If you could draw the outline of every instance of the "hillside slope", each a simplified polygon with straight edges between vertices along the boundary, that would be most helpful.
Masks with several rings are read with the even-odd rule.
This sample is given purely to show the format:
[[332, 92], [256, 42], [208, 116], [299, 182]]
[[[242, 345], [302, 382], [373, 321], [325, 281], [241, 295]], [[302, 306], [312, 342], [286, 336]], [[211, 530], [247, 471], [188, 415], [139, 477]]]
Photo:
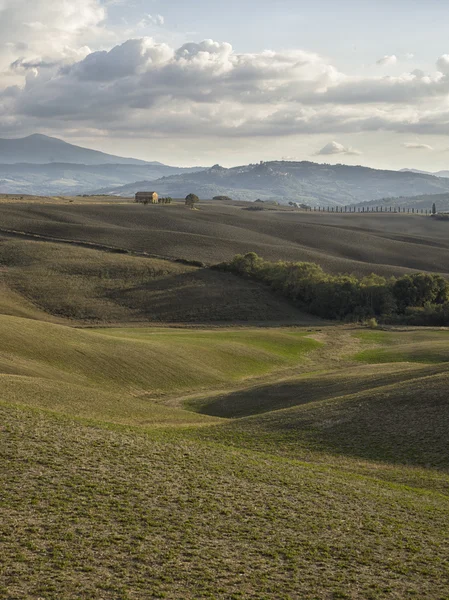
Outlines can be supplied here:
[[281, 297], [273, 295], [266, 287], [230, 274], [158, 259], [126, 255], [62, 244], [16, 239], [0, 239], [0, 313], [33, 318], [81, 324], [104, 323], [201, 323], [246, 322], [306, 324], [320, 321], [301, 312]]
[[236, 254], [253, 251], [267, 260], [287, 260], [316, 262], [331, 272], [377, 273], [388, 275], [403, 273], [410, 269], [435, 272], [449, 273], [449, 240], [447, 222], [410, 215], [308, 213], [276, 210], [248, 211], [236, 206], [217, 203], [200, 203], [199, 210], [192, 211], [179, 204], [167, 206], [143, 206], [132, 203], [119, 205], [81, 204], [52, 205], [24, 204], [0, 204], [0, 230], [13, 230], [75, 241], [80, 240], [170, 258], [196, 260], [212, 265], [231, 258]]
[[151, 164], [141, 160], [116, 156], [70, 144], [60, 139], [39, 134], [34, 134], [24, 138], [0, 139], [0, 164], [28, 163], [33, 164], [43, 164], [55, 162], [60, 162], [89, 165], [116, 164], [142, 165]]
[[370, 476], [353, 475], [340, 469], [278, 459], [267, 453], [249, 453], [226, 447], [218, 441], [203, 443], [153, 429], [143, 432], [83, 423], [45, 413], [0, 405], [3, 441], [1, 454], [6, 477], [2, 492], [2, 590], [6, 598], [37, 598], [75, 600], [82, 598], [158, 598], [194, 600], [213, 598], [219, 600], [300, 598], [305, 600], [339, 598], [383, 600], [417, 598], [441, 600], [447, 593], [447, 523], [449, 511], [448, 497], [431, 490], [384, 482], [376, 477], [381, 467]]
[[[274, 452], [303, 459], [318, 452], [382, 462], [438, 468], [449, 471], [449, 456], [447, 452], [449, 401], [446, 390], [449, 382], [447, 363], [438, 375], [431, 369], [422, 371], [408, 381], [402, 381], [349, 395], [312, 402], [243, 419], [222, 426], [222, 439], [237, 446], [255, 449], [269, 448]], [[209, 431], [212, 437], [216, 436], [216, 431]]]
[[449, 212], [449, 193], [442, 193], [440, 194], [423, 194], [415, 196], [403, 196], [399, 197], [383, 198], [357, 204], [357, 207], [389, 207], [405, 209], [422, 209], [430, 211], [434, 202], [436, 206], [437, 212]]
[[[194, 174], [188, 174], [163, 178], [155, 182], [154, 188], [163, 195], [169, 195], [175, 197], [185, 197], [189, 192], [194, 192], [202, 198], [209, 199], [217, 195], [226, 195], [238, 200], [272, 199], [284, 202], [292, 201], [306, 202], [312, 205], [347, 205], [389, 196], [428, 194], [449, 191], [449, 180], [429, 175], [406, 172], [379, 170], [356, 166], [317, 164], [310, 162], [297, 162], [275, 161], [226, 169], [218, 165]], [[138, 183], [117, 188], [103, 188], [104, 192], [128, 196], [145, 187], [145, 182]]]
[[[166, 598], [174, 600], [265, 598], [380, 600], [416, 598], [439, 600], [445, 597], [449, 569], [447, 527], [449, 516], [448, 405], [447, 401], [449, 341], [448, 331], [381, 332], [347, 326], [311, 328], [233, 328], [133, 327], [82, 329], [40, 321], [37, 309], [33, 319], [0, 315], [0, 458], [3, 470], [0, 569], [2, 598], [44, 598], [49, 600]], [[14, 239], [1, 242], [1, 286], [15, 281], [9, 291], [43, 289], [62, 308], [65, 290], [78, 301], [93, 296], [91, 287], [119, 284], [115, 291], [153, 271], [161, 276], [188, 275], [196, 269], [147, 257], [116, 255], [76, 246]], [[204, 411], [217, 408], [221, 418], [185, 409], [201, 398]], [[180, 306], [185, 297], [180, 286], [174, 293]], [[14, 307], [14, 295], [3, 301]]]
[[104, 164], [84, 165], [58, 161], [48, 164], [33, 164], [21, 163], [12, 165], [6, 164], [0, 164], [0, 193], [5, 194], [17, 194], [21, 196], [26, 194], [45, 195], [78, 194], [87, 192], [91, 189], [105, 185], [121, 185], [145, 178], [151, 188], [150, 182], [166, 175], [194, 172], [202, 169], [198, 168], [187, 169], [174, 167], [158, 164]]

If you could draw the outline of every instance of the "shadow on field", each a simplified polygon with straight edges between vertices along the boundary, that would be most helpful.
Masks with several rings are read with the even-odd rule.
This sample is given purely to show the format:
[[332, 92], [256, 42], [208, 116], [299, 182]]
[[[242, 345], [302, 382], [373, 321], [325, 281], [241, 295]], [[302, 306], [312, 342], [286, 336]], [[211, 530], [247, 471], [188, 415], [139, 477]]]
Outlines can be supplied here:
[[436, 367], [423, 367], [417, 368], [409, 365], [401, 364], [387, 365], [371, 365], [346, 368], [339, 372], [334, 371], [315, 375], [307, 375], [293, 379], [249, 388], [205, 400], [193, 401], [189, 403], [190, 408], [207, 415], [225, 418], [239, 418], [298, 406], [332, 398], [354, 394], [364, 391], [406, 381], [417, 378], [447, 372], [447, 364]]
[[227, 321], [231, 323], [240, 322], [273, 322], [297, 324], [312, 324], [321, 320], [301, 312], [284, 299], [275, 295], [267, 288], [259, 284], [238, 277], [232, 274], [218, 272], [211, 269], [200, 269], [185, 273], [175, 274], [162, 278], [158, 278], [127, 290], [114, 291], [109, 297], [114, 301], [147, 316], [151, 321], [172, 322], [214, 322]]
[[[449, 397], [447, 393], [449, 378], [446, 365], [428, 367], [425, 377], [415, 373], [416, 377], [356, 393], [314, 402], [308, 396], [309, 403], [225, 422], [220, 428], [220, 437], [222, 443], [259, 451], [270, 452], [302, 460], [315, 452], [347, 458], [353, 458], [385, 463], [438, 469], [446, 472], [449, 468]], [[210, 437], [217, 437], [217, 431], [211, 428]]]

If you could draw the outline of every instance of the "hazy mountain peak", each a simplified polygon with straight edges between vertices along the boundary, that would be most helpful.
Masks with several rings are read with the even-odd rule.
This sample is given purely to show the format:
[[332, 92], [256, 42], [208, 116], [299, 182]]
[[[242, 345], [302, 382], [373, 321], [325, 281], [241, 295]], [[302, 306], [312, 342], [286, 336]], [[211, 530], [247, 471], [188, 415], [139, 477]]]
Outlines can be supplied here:
[[153, 164], [146, 161], [131, 158], [116, 156], [72, 144], [60, 139], [36, 133], [22, 138], [0, 139], [0, 164], [7, 164], [28, 163], [32, 164], [65, 163], [90, 165], [113, 164], [121, 164], [138, 165]]

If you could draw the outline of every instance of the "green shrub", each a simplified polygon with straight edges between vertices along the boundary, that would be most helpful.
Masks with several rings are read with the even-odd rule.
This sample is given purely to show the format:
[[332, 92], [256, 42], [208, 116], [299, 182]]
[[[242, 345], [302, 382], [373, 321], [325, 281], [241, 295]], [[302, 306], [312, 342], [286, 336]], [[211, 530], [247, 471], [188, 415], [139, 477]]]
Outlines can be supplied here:
[[371, 329], [377, 329], [378, 325], [377, 319], [373, 317], [369, 319], [366, 322], [367, 327]]
[[290, 299], [301, 308], [324, 318], [359, 321], [367, 320], [377, 327], [376, 317], [399, 319], [404, 323], [408, 319], [415, 324], [421, 319], [426, 323], [449, 324], [449, 282], [440, 275], [427, 273], [418, 273], [388, 280], [375, 274], [362, 278], [347, 274], [332, 275], [324, 272], [319, 265], [312, 263], [272, 262], [266, 261], [253, 252], [242, 255], [237, 255], [228, 263], [223, 263], [219, 268], [266, 283], [275, 291]]

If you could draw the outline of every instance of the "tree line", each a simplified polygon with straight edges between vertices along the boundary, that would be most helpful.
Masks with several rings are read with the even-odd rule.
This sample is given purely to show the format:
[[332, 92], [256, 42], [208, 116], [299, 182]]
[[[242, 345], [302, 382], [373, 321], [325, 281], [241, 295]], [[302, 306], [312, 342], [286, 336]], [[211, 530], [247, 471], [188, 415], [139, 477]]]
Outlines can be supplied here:
[[382, 205], [378, 206], [359, 206], [355, 205], [337, 206], [327, 206], [323, 207], [319, 206], [312, 206], [305, 204], [299, 204], [296, 202], [289, 202], [287, 205], [307, 211], [320, 212], [353, 213], [372, 213], [376, 212], [387, 213], [402, 213], [428, 215], [437, 215], [436, 203], [433, 203], [431, 208], [427, 209], [421, 208], [398, 206], [386, 206]]
[[323, 318], [356, 321], [379, 318], [384, 322], [423, 325], [449, 325], [449, 283], [442, 275], [427, 273], [415, 273], [396, 278], [387, 278], [374, 274], [360, 278], [354, 275], [346, 274], [333, 275], [325, 272], [320, 266], [314, 263], [298, 262], [268, 262], [252, 252], [244, 255], [237, 255], [229, 262], [221, 263], [217, 268], [265, 283], [273, 289], [294, 302], [299, 308]]

